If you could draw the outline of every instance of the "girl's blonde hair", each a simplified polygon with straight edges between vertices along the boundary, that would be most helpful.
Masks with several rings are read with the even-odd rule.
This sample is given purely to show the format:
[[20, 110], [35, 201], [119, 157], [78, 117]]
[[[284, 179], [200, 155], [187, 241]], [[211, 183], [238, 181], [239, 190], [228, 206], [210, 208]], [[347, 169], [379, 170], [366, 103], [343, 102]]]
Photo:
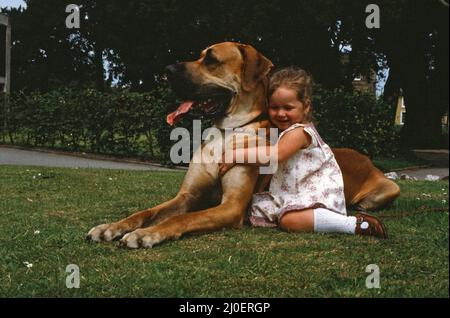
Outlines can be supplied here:
[[306, 108], [309, 106], [309, 111], [305, 115], [305, 121], [313, 121], [312, 108], [312, 77], [304, 70], [293, 66], [277, 70], [271, 75], [269, 81], [268, 93], [269, 99], [272, 95], [278, 88], [283, 87], [296, 91], [298, 100], [302, 102]]

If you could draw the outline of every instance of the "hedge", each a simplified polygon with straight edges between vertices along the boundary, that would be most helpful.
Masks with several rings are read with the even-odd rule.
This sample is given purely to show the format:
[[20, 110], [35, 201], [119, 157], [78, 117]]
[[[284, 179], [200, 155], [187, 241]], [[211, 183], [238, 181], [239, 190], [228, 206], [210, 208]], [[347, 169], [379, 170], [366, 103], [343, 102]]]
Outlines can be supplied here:
[[[0, 111], [1, 139], [4, 143], [55, 148], [73, 151], [79, 151], [126, 156], [134, 156], [163, 163], [170, 163], [168, 155], [173, 142], [170, 138], [171, 127], [166, 124], [165, 119], [167, 114], [177, 102], [170, 90], [162, 86], [147, 93], [137, 93], [119, 89], [108, 92], [101, 92], [91, 89], [79, 90], [67, 88], [44, 93], [36, 92], [26, 95], [22, 93], [13, 94], [10, 99], [9, 108], [5, 111], [3, 106]], [[371, 156], [394, 151], [398, 144], [398, 135], [390, 118], [391, 110], [384, 104], [370, 95], [338, 90], [329, 91], [319, 88], [315, 88], [315, 96], [313, 100], [313, 107], [319, 132], [327, 143], [335, 147], [351, 147]], [[177, 125], [191, 128], [190, 119], [184, 119]], [[206, 128], [207, 124], [203, 123], [202, 129]]]
[[331, 146], [336, 147], [346, 147], [355, 149], [371, 157], [380, 155], [389, 156], [400, 151], [400, 137], [399, 130], [395, 127], [393, 114], [396, 112], [380, 99], [376, 99], [373, 95], [356, 91], [348, 92], [341, 89], [327, 90], [317, 87], [314, 89], [313, 108], [317, 123], [317, 127], [324, 140]]
[[44, 93], [35, 92], [28, 95], [18, 93], [11, 96], [8, 110], [5, 112], [3, 106], [1, 111], [2, 141], [14, 144], [30, 146], [40, 146], [75, 151], [82, 151], [123, 156], [135, 155], [143, 158], [161, 161], [167, 160], [168, 146], [165, 137], [169, 135], [170, 129], [165, 122], [167, 105], [174, 102], [169, 90], [161, 87], [144, 94], [120, 90], [104, 93], [92, 89], [78, 90], [68, 88]]

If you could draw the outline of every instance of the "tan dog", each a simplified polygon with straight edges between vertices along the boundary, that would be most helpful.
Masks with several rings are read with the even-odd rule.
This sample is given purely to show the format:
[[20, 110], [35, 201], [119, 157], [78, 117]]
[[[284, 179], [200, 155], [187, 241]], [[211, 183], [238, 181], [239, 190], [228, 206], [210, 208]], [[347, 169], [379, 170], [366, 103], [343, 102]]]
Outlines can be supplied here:
[[[255, 190], [259, 191], [267, 185], [269, 179], [266, 175], [258, 180], [258, 166], [237, 165], [220, 178], [217, 163], [195, 163], [205, 148], [218, 140], [214, 140], [203, 143], [194, 154], [178, 194], [172, 199], [155, 207], [136, 213], [118, 222], [96, 226], [89, 231], [87, 238], [96, 242], [109, 241], [123, 236], [121, 243], [130, 248], [149, 247], [169, 239], [176, 239], [187, 233], [212, 231], [232, 227], [239, 228], [243, 223], [245, 212]], [[168, 116], [167, 120], [171, 125], [184, 115], [188, 114], [214, 118], [214, 126], [220, 129], [241, 127], [245, 130], [268, 128], [270, 124], [264, 112], [266, 100], [267, 74], [273, 66], [269, 60], [250, 46], [232, 42], [215, 44], [204, 50], [198, 60], [171, 65], [167, 68], [169, 79], [176, 93], [185, 100], [176, 111]], [[334, 149], [336, 158], [343, 172], [346, 201], [363, 209], [374, 209], [379, 208], [393, 201], [399, 194], [399, 187], [376, 169], [368, 158], [350, 149]]]

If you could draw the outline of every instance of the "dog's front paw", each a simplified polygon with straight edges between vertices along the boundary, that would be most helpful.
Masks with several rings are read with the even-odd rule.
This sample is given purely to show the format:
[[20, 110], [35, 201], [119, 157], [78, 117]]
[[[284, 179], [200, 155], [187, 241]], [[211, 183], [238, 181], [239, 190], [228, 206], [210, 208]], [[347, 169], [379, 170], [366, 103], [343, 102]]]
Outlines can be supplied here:
[[86, 239], [96, 242], [100, 242], [105, 241], [109, 242], [124, 235], [127, 231], [125, 226], [121, 226], [120, 224], [116, 223], [111, 223], [109, 224], [102, 224], [94, 227], [87, 233]]
[[150, 229], [139, 229], [127, 234], [120, 240], [120, 244], [125, 247], [131, 248], [135, 249], [140, 247], [147, 248], [151, 248], [155, 245], [160, 243], [165, 240], [162, 235], [157, 232], [155, 232]]

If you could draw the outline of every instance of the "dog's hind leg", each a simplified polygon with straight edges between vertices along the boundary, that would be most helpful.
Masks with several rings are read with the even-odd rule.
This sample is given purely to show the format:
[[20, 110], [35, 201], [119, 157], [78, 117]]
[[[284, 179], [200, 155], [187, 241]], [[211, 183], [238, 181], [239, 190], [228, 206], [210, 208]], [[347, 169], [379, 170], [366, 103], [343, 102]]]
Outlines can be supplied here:
[[372, 185], [372, 189], [364, 196], [354, 205], [356, 210], [363, 211], [370, 211], [377, 210], [390, 205], [400, 194], [400, 189], [398, 185], [392, 181], [386, 178], [380, 178]]

